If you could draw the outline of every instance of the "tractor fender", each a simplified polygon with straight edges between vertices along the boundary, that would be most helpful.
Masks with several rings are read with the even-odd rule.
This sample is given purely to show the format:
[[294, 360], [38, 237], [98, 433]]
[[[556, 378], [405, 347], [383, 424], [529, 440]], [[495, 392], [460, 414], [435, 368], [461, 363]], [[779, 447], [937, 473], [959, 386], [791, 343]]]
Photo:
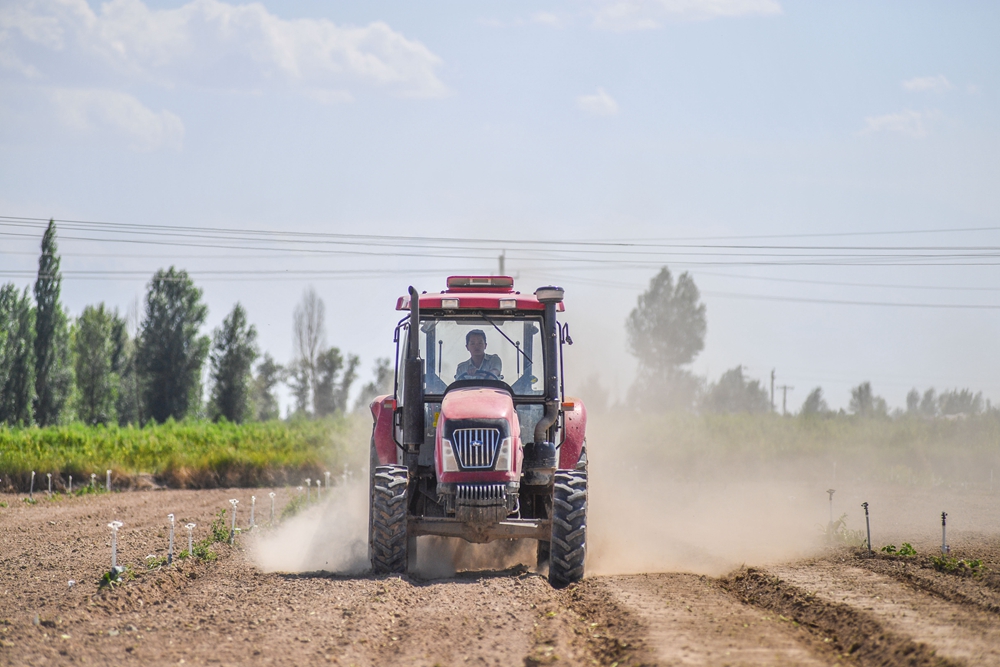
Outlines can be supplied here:
[[373, 421], [373, 440], [378, 460], [378, 465], [397, 465], [397, 446], [393, 438], [394, 416], [396, 401], [392, 395], [384, 395], [375, 398], [370, 405]]
[[559, 469], [573, 469], [580, 459], [586, 437], [587, 412], [584, 404], [579, 398], [567, 397], [563, 405], [565, 437], [559, 449]]

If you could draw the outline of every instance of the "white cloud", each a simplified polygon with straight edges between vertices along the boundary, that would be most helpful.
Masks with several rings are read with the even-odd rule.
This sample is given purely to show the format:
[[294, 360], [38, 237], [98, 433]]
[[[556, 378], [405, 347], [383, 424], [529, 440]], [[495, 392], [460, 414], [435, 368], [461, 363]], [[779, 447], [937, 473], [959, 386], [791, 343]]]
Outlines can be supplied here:
[[953, 86], [944, 75], [936, 75], [938, 76], [916, 77], [902, 82], [902, 87], [906, 90], [912, 92], [926, 92], [943, 93], [953, 88]]
[[[419, 41], [411, 40], [379, 21], [362, 27], [337, 25], [325, 19], [281, 19], [258, 3], [236, 5], [216, 0], [194, 0], [174, 9], [152, 9], [140, 0], [109, 0], [96, 13], [85, 0], [15, 0], [0, 7], [0, 64], [12, 69], [33, 67], [50, 77], [84, 59], [92, 77], [126, 75], [166, 85], [193, 85], [218, 89], [259, 90], [265, 88], [344, 91], [345, 87], [370, 86], [405, 96], [432, 97], [447, 94], [447, 88], [435, 74], [442, 61]], [[30, 55], [43, 62], [21, 63]]]
[[563, 27], [563, 20], [555, 14], [548, 12], [538, 12], [532, 15], [531, 20], [534, 23], [545, 25], [556, 28], [560, 28]]
[[132, 149], [140, 151], [151, 151], [161, 148], [180, 149], [185, 129], [180, 118], [169, 111], [154, 112], [131, 95], [117, 91], [56, 88], [49, 92], [62, 121], [69, 128], [80, 131], [92, 131], [109, 130], [127, 138]]
[[594, 25], [599, 28], [619, 31], [652, 29], [660, 27], [664, 21], [703, 20], [751, 15], [772, 15], [781, 13], [781, 7], [777, 0], [607, 0], [600, 2], [594, 18]]
[[940, 114], [936, 111], [927, 111], [921, 112], [910, 110], [905, 110], [901, 112], [865, 118], [865, 128], [862, 133], [866, 134], [882, 132], [892, 132], [915, 138], [922, 138], [928, 135], [928, 122]]
[[617, 102], [602, 88], [598, 88], [597, 93], [592, 95], [582, 95], [577, 98], [577, 104], [578, 108], [590, 114], [602, 116], [608, 116], [617, 114], [619, 109]]

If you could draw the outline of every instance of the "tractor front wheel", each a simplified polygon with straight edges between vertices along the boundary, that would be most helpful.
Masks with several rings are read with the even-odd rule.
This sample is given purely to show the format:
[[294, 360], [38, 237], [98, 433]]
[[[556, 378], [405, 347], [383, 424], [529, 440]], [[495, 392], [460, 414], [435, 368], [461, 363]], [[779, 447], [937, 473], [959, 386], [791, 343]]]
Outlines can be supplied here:
[[578, 470], [559, 470], [555, 472], [552, 520], [552, 538], [550, 543], [549, 566], [549, 581], [555, 588], [560, 588], [583, 578], [586, 546], [587, 472]]
[[405, 573], [407, 569], [408, 552], [407, 523], [408, 471], [405, 466], [386, 465], [376, 467], [374, 471], [371, 505], [371, 559], [373, 571], [377, 574], [394, 573]]

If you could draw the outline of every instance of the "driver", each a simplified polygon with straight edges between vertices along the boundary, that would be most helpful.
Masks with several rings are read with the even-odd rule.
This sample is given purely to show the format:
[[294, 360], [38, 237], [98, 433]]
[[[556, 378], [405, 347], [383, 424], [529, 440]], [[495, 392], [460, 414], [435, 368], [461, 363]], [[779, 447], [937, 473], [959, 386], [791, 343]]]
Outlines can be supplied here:
[[473, 329], [466, 334], [466, 348], [470, 354], [470, 359], [458, 364], [455, 379], [470, 378], [493, 379], [502, 379], [501, 373], [502, 363], [499, 355], [485, 354], [487, 345], [485, 331], [478, 329]]

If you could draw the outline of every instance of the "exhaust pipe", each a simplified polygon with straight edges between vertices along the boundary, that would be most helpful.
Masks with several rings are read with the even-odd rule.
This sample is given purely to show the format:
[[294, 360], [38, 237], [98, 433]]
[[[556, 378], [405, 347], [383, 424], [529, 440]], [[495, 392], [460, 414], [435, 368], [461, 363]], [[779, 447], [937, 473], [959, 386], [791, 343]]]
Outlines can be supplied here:
[[410, 318], [407, 347], [404, 365], [403, 414], [402, 443], [405, 449], [404, 462], [409, 469], [411, 475], [416, 473], [420, 446], [424, 440], [423, 361], [419, 355], [419, 295], [416, 289], [410, 285], [409, 289], [410, 301]]
[[543, 348], [546, 361], [544, 380], [545, 412], [534, 428], [534, 442], [525, 446], [525, 483], [542, 485], [550, 482], [557, 465], [557, 454], [551, 429], [558, 419], [560, 402], [557, 366], [558, 352], [558, 331], [556, 319], [556, 305], [563, 300], [564, 290], [560, 287], [547, 286], [537, 289], [535, 293], [537, 299], [544, 304], [544, 315]]

